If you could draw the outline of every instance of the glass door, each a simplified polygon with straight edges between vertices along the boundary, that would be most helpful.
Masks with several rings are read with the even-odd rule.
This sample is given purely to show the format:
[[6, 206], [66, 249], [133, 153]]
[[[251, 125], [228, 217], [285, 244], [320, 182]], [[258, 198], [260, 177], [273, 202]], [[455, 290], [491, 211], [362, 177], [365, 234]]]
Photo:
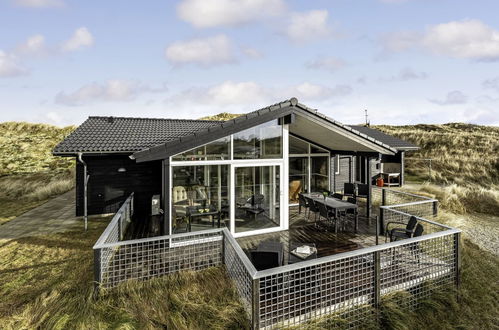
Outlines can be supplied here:
[[276, 165], [246, 166], [238, 165], [234, 167], [234, 183], [235, 197], [234, 199], [235, 207], [233, 216], [234, 222], [235, 233], [239, 233], [267, 229], [277, 228], [281, 227], [282, 219], [281, 210], [281, 165]]

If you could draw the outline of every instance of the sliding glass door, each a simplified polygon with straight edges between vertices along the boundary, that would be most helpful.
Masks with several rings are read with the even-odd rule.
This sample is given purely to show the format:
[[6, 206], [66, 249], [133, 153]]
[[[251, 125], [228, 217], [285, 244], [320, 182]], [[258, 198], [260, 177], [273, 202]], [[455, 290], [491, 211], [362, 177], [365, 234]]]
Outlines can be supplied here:
[[234, 202], [234, 227], [236, 233], [258, 230], [262, 230], [281, 227], [282, 212], [281, 203], [281, 165], [270, 165], [248, 166], [238, 165], [234, 167], [234, 191], [235, 195]]

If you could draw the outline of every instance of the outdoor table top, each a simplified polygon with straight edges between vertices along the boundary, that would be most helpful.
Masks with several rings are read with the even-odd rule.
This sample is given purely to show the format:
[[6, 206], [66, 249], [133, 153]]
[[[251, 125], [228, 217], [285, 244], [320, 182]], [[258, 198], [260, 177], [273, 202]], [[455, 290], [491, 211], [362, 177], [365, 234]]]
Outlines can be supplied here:
[[326, 197], [326, 199], [322, 196], [315, 194], [302, 194], [306, 197], [313, 199], [313, 200], [324, 204], [329, 207], [336, 209], [357, 209], [359, 205], [329, 197]]

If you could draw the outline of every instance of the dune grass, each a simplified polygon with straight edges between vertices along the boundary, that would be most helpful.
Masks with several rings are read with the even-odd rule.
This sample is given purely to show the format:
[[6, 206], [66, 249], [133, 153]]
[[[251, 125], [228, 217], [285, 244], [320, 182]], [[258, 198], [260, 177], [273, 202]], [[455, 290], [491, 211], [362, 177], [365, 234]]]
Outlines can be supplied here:
[[243, 329], [247, 327], [246, 315], [231, 284], [222, 268], [211, 268], [197, 273], [187, 272], [143, 282], [127, 282], [115, 289], [104, 291], [96, 297], [93, 282], [93, 255], [92, 246], [107, 224], [109, 218], [91, 220], [88, 232], [76, 231], [37, 237], [30, 237], [8, 241], [0, 241], [0, 297], [0, 329], [102, 329], [117, 328], [126, 329], [149, 328], [186, 329]]
[[51, 153], [52, 149], [66, 136], [74, 130], [75, 126], [69, 126], [64, 128], [43, 124], [35, 124], [23, 122], [2, 122], [0, 126], [0, 176], [25, 173], [32, 173], [50, 171], [62, 171], [74, 167], [74, 159], [61, 157], [54, 157]]
[[[450, 123], [442, 125], [429, 125], [425, 124], [405, 126], [390, 126], [382, 125], [374, 127], [387, 133], [414, 143], [421, 147], [420, 151], [408, 153], [406, 157], [423, 159], [432, 158], [432, 182], [443, 184], [457, 184], [461, 186], [478, 185], [482, 187], [489, 188], [494, 185], [499, 185], [499, 140], [499, 127], [456, 123]], [[406, 172], [410, 176], [424, 180], [428, 180], [428, 162], [415, 159], [408, 159], [406, 163]]]

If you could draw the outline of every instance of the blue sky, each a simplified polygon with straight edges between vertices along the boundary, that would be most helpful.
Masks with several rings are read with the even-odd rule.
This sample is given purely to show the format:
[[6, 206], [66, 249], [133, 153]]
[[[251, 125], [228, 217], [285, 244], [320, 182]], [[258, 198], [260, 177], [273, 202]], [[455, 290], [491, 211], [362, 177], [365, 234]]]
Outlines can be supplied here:
[[499, 3], [495, 0], [343, 0], [313, 1], [257, 0], [106, 1], [38, 0], [0, 0], [0, 121], [20, 120], [61, 125], [78, 124], [91, 115], [179, 118], [193, 118], [221, 112], [244, 113], [291, 97], [340, 121], [352, 124], [363, 122], [366, 108], [372, 124], [400, 124], [466, 122], [499, 126]]

